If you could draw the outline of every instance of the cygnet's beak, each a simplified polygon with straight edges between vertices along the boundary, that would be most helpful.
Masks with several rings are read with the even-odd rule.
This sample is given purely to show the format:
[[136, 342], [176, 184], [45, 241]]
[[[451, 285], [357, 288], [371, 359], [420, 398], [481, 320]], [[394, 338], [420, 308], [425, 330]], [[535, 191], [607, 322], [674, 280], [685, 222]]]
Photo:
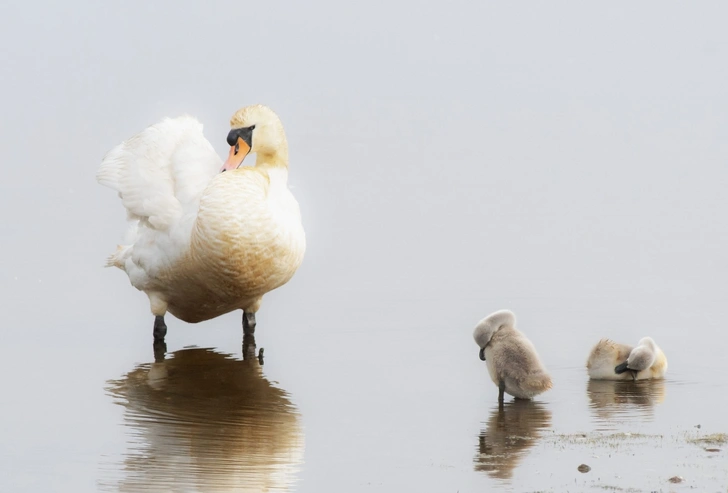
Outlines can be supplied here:
[[485, 361], [486, 361], [485, 352], [484, 354], [485, 348], [484, 346], [483, 348], [481, 348], [479, 352], [479, 356], [480, 360]]

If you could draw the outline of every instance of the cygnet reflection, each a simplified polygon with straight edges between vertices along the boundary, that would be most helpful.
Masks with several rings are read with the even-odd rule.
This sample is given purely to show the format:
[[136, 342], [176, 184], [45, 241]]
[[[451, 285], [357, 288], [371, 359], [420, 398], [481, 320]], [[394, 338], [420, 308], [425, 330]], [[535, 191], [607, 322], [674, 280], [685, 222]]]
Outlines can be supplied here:
[[304, 440], [298, 413], [285, 391], [273, 385], [264, 375], [258, 359], [248, 357], [243, 361], [211, 349], [192, 348], [177, 351], [164, 358], [157, 357], [158, 362], [138, 366], [120, 379], [109, 382], [108, 391], [125, 408], [124, 420], [129, 429], [130, 444], [123, 465], [123, 476], [113, 489], [123, 491], [177, 491], [234, 492], [290, 491], [303, 458]]
[[504, 403], [503, 406], [492, 411], [483, 431], [478, 435], [478, 454], [474, 457], [474, 470], [484, 472], [493, 478], [506, 480], [511, 478], [514, 470], [531, 447], [535, 445], [542, 436], [544, 431], [551, 426], [551, 412], [542, 404], [538, 402], [521, 400]]
[[665, 379], [655, 379], [654, 380], [624, 381], [594, 380], [588, 380], [587, 391], [590, 401], [590, 406], [594, 419], [600, 423], [599, 430], [616, 430], [626, 422], [635, 418], [642, 420], [651, 420], [654, 415], [654, 407], [665, 400]]

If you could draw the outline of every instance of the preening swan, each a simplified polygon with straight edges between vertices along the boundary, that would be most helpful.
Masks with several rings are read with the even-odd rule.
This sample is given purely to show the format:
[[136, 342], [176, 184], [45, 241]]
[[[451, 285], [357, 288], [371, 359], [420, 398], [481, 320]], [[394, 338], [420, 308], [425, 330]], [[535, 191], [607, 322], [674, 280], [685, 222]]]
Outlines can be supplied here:
[[646, 337], [641, 339], [635, 348], [628, 345], [616, 343], [608, 339], [602, 339], [594, 346], [588, 358], [587, 365], [589, 377], [596, 380], [642, 380], [654, 378], [663, 378], [667, 370], [667, 358], [651, 337]]
[[552, 382], [550, 377], [540, 360], [535, 348], [529, 339], [525, 335], [515, 328], [515, 315], [507, 310], [501, 310], [490, 315], [479, 322], [474, 331], [473, 337], [480, 348], [480, 359], [485, 360], [491, 379], [499, 388], [499, 402], [503, 402], [504, 392], [521, 399], [529, 399], [551, 388]]
[[[167, 311], [187, 322], [194, 323], [210, 319], [237, 309], [242, 309], [244, 332], [251, 335], [255, 328], [255, 318], [264, 294], [288, 282], [301, 264], [305, 250], [305, 237], [298, 204], [288, 188], [288, 147], [282, 124], [276, 114], [265, 105], [243, 107], [233, 115], [227, 141], [230, 146], [228, 160], [223, 164], [202, 132], [202, 125], [190, 116], [162, 120], [114, 148], [104, 158], [97, 175], [98, 182], [117, 191], [128, 213], [130, 226], [126, 243], [110, 256], [107, 264], [126, 271], [133, 286], [148, 294], [154, 319], [154, 341], [163, 341], [167, 329], [163, 318]], [[240, 167], [248, 153], [257, 153], [256, 166]]]

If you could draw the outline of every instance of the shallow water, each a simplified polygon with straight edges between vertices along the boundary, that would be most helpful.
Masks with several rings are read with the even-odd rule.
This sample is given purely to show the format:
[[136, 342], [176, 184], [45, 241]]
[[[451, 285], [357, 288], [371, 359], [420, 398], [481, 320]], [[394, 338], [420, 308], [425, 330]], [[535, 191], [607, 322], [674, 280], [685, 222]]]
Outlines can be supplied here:
[[291, 486], [303, 458], [304, 442], [299, 415], [284, 391], [276, 387], [264, 377], [257, 358], [240, 361], [229, 355], [206, 348], [188, 348], [167, 355], [159, 354], [153, 363], [139, 365], [120, 379], [110, 381], [107, 390], [124, 409], [124, 422], [129, 428], [129, 446], [123, 463], [124, 479], [118, 484], [103, 485], [113, 490], [132, 491], [171, 489], [175, 491], [285, 491]]
[[[727, 491], [728, 391], [725, 366], [728, 274], [728, 145], [728, 52], [727, 7], [656, 2], [606, 8], [595, 4], [432, 3], [392, 0], [385, 7], [320, 0], [283, 6], [269, 2], [41, 2], [9, 4], [0, 16], [2, 129], [3, 178], [0, 182], [0, 324], [3, 352], [0, 362], [0, 492], [166, 491], [431, 492], [514, 491]], [[256, 349], [264, 348], [263, 365], [243, 342], [240, 312], [192, 326], [168, 316], [167, 351], [154, 351], [148, 303], [119, 271], [100, 267], [124, 235], [124, 212], [116, 193], [95, 183], [94, 174], [105, 151], [162, 117], [189, 113], [199, 117], [214, 148], [225, 157], [229, 117], [241, 104], [270, 104], [282, 117], [291, 149], [290, 185], [301, 205], [308, 245], [304, 264], [290, 283], [267, 296], [257, 317]], [[497, 309], [512, 309], [552, 375], [555, 387], [530, 403], [507, 401], [502, 410], [471, 333], [478, 320]], [[590, 349], [602, 336], [632, 345], [649, 334], [669, 357], [668, 377], [662, 382], [588, 382], [584, 364]]]
[[[671, 339], [667, 332], [657, 339], [671, 360], [666, 381], [622, 382], [589, 382], [583, 363], [592, 336], [583, 333], [573, 339], [545, 324], [537, 330], [524, 322], [553, 376], [554, 388], [530, 403], [507, 398], [502, 410], [497, 406], [497, 389], [490, 381], [467, 326], [444, 331], [432, 323], [361, 329], [328, 324], [278, 324], [270, 311], [260, 319], [256, 342], [264, 349], [262, 366], [251, 343], [242, 352], [238, 315], [229, 315], [207, 327], [187, 325], [170, 319], [167, 351], [154, 351], [149, 341], [152, 321], [129, 328], [130, 309], [105, 325], [109, 341], [56, 336], [55, 343], [32, 346], [30, 354], [15, 346], [3, 363], [18, 371], [5, 385], [5, 426], [1, 491], [372, 491], [477, 491], [488, 488], [506, 491], [598, 491], [615, 487], [633, 491], [679, 491], [695, 487], [702, 491], [724, 491], [728, 485], [728, 443], [700, 441], [717, 433], [728, 433], [724, 410], [728, 404], [726, 385], [712, 369], [721, 348], [691, 348]], [[393, 315], [404, 321], [405, 299]], [[668, 483], [672, 476], [683, 476], [683, 484]], [[592, 467], [587, 474], [576, 470], [582, 463]]]

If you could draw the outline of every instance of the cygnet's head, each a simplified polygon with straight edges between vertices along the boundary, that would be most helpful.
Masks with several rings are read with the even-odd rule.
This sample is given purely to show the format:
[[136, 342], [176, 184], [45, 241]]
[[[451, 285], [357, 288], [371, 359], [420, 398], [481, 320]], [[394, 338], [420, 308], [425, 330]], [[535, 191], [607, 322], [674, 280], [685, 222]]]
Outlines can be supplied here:
[[231, 129], [227, 137], [227, 141], [230, 146], [229, 156], [221, 171], [228, 171], [238, 168], [249, 153], [257, 153], [260, 161], [262, 156], [266, 162], [276, 162], [275, 156], [279, 155], [285, 158], [280, 160], [281, 164], [287, 165], [288, 151], [287, 143], [283, 126], [278, 116], [269, 107], [262, 105], [255, 105], [245, 107], [239, 110], [232, 116], [230, 121]]
[[510, 310], [501, 310], [491, 314], [479, 322], [474, 331], [473, 336], [476, 343], [480, 348], [479, 356], [481, 360], [485, 361], [484, 351], [486, 347], [490, 342], [494, 334], [501, 328], [505, 326], [515, 327], [515, 315]]
[[656, 350], [657, 347], [655, 341], [650, 337], [644, 337], [638, 342], [638, 346], [645, 346], [649, 347], [652, 351]]

